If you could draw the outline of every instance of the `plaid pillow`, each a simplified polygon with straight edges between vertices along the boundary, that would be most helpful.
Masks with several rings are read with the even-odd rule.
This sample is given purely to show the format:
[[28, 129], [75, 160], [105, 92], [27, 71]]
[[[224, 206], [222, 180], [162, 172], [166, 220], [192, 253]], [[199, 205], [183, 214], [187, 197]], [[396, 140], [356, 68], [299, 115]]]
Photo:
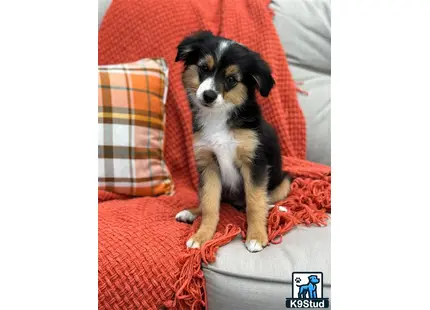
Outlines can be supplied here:
[[164, 129], [165, 115], [164, 108], [168, 86], [168, 69], [164, 59], [143, 59], [133, 63], [98, 66], [99, 79], [98, 90], [99, 94], [98, 105], [98, 152], [99, 172], [98, 185], [100, 189], [121, 194], [136, 196], [153, 196], [173, 193], [173, 184], [172, 179], [164, 160]]

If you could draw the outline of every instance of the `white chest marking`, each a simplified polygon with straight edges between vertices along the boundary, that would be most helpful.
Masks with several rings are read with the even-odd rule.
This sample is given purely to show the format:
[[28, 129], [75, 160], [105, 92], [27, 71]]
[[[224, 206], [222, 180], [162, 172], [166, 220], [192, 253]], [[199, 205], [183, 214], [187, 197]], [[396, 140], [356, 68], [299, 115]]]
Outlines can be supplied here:
[[195, 142], [194, 148], [196, 149], [200, 148], [209, 149], [213, 151], [217, 158], [220, 169], [223, 186], [231, 189], [232, 190], [237, 189], [240, 180], [240, 176], [234, 162], [236, 155], [237, 142], [230, 131], [229, 131], [224, 119], [220, 119], [213, 117], [210, 119], [205, 119], [204, 126], [201, 131], [200, 139]]

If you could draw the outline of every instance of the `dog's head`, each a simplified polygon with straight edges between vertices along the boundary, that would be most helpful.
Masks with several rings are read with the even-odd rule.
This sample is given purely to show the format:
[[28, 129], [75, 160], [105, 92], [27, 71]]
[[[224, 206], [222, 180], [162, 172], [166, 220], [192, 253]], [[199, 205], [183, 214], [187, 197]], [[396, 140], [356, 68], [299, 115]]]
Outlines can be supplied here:
[[320, 282], [319, 278], [315, 275], [312, 275], [308, 277], [310, 283], [315, 284], [319, 283]]
[[255, 89], [258, 89], [262, 96], [268, 96], [275, 82], [271, 74], [270, 66], [261, 58], [259, 54], [236, 42], [219, 36], [214, 36], [210, 31], [200, 31], [184, 39], [179, 45], [175, 61], [184, 61], [185, 67], [182, 78], [183, 83], [188, 95], [194, 104], [203, 109], [222, 110], [231, 110], [243, 104], [250, 96], [254, 96]]

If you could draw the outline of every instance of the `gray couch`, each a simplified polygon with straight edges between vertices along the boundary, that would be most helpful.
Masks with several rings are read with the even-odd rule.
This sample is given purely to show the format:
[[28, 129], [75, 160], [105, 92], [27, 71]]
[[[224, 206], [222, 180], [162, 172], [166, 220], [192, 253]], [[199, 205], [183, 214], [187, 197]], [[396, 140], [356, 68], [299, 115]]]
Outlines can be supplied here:
[[[239, 238], [219, 249], [216, 262], [208, 266], [204, 266], [204, 273], [207, 281], [208, 303], [210, 309], [218, 310], [245, 309], [285, 309], [285, 297], [291, 297], [292, 271], [322, 271], [324, 276], [323, 291], [324, 297], [331, 297], [331, 272], [330, 263], [331, 243], [330, 226], [324, 227], [297, 227], [283, 237], [283, 243], [276, 245], [271, 245], [260, 252], [251, 254], [246, 249]], [[309, 93], [308, 95], [298, 94], [298, 98], [306, 119], [307, 127], [307, 158], [312, 161], [331, 165], [330, 125], [331, 99], [330, 89], [331, 67], [331, 11], [330, 0], [273, 0], [271, 6], [275, 13], [274, 23], [285, 50], [292, 74], [295, 80], [304, 84], [298, 86]]]
[[[330, 297], [331, 292], [330, 235], [330, 225], [326, 227], [297, 227], [283, 237], [283, 243], [269, 246], [261, 252], [251, 254], [247, 251], [239, 237], [227, 245], [219, 249], [216, 262], [203, 268], [207, 283], [208, 305], [211, 310], [254, 309], [285, 309], [285, 298], [291, 297], [292, 272], [302, 271], [323, 272], [324, 277], [323, 290], [324, 297]], [[275, 13], [274, 23], [285, 50], [292, 74], [295, 80], [304, 83], [299, 87], [308, 92], [308, 95], [298, 94], [298, 98], [306, 119], [307, 127], [307, 157], [312, 161], [331, 165], [330, 127], [331, 97], [330, 91], [331, 63], [331, 7], [330, 0], [275, 0], [270, 4]], [[99, 0], [99, 26], [109, 4], [112, 0]]]

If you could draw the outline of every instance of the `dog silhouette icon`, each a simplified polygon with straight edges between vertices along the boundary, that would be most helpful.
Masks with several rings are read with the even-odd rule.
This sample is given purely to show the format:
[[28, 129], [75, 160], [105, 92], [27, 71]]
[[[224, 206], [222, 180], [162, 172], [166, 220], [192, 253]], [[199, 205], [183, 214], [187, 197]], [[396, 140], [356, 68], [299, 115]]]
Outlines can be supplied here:
[[301, 285], [297, 284], [296, 284], [298, 288], [299, 286], [298, 298], [318, 298], [317, 295], [317, 289], [316, 284], [320, 283], [320, 279], [315, 275], [310, 275], [308, 278], [309, 282], [306, 284]]

